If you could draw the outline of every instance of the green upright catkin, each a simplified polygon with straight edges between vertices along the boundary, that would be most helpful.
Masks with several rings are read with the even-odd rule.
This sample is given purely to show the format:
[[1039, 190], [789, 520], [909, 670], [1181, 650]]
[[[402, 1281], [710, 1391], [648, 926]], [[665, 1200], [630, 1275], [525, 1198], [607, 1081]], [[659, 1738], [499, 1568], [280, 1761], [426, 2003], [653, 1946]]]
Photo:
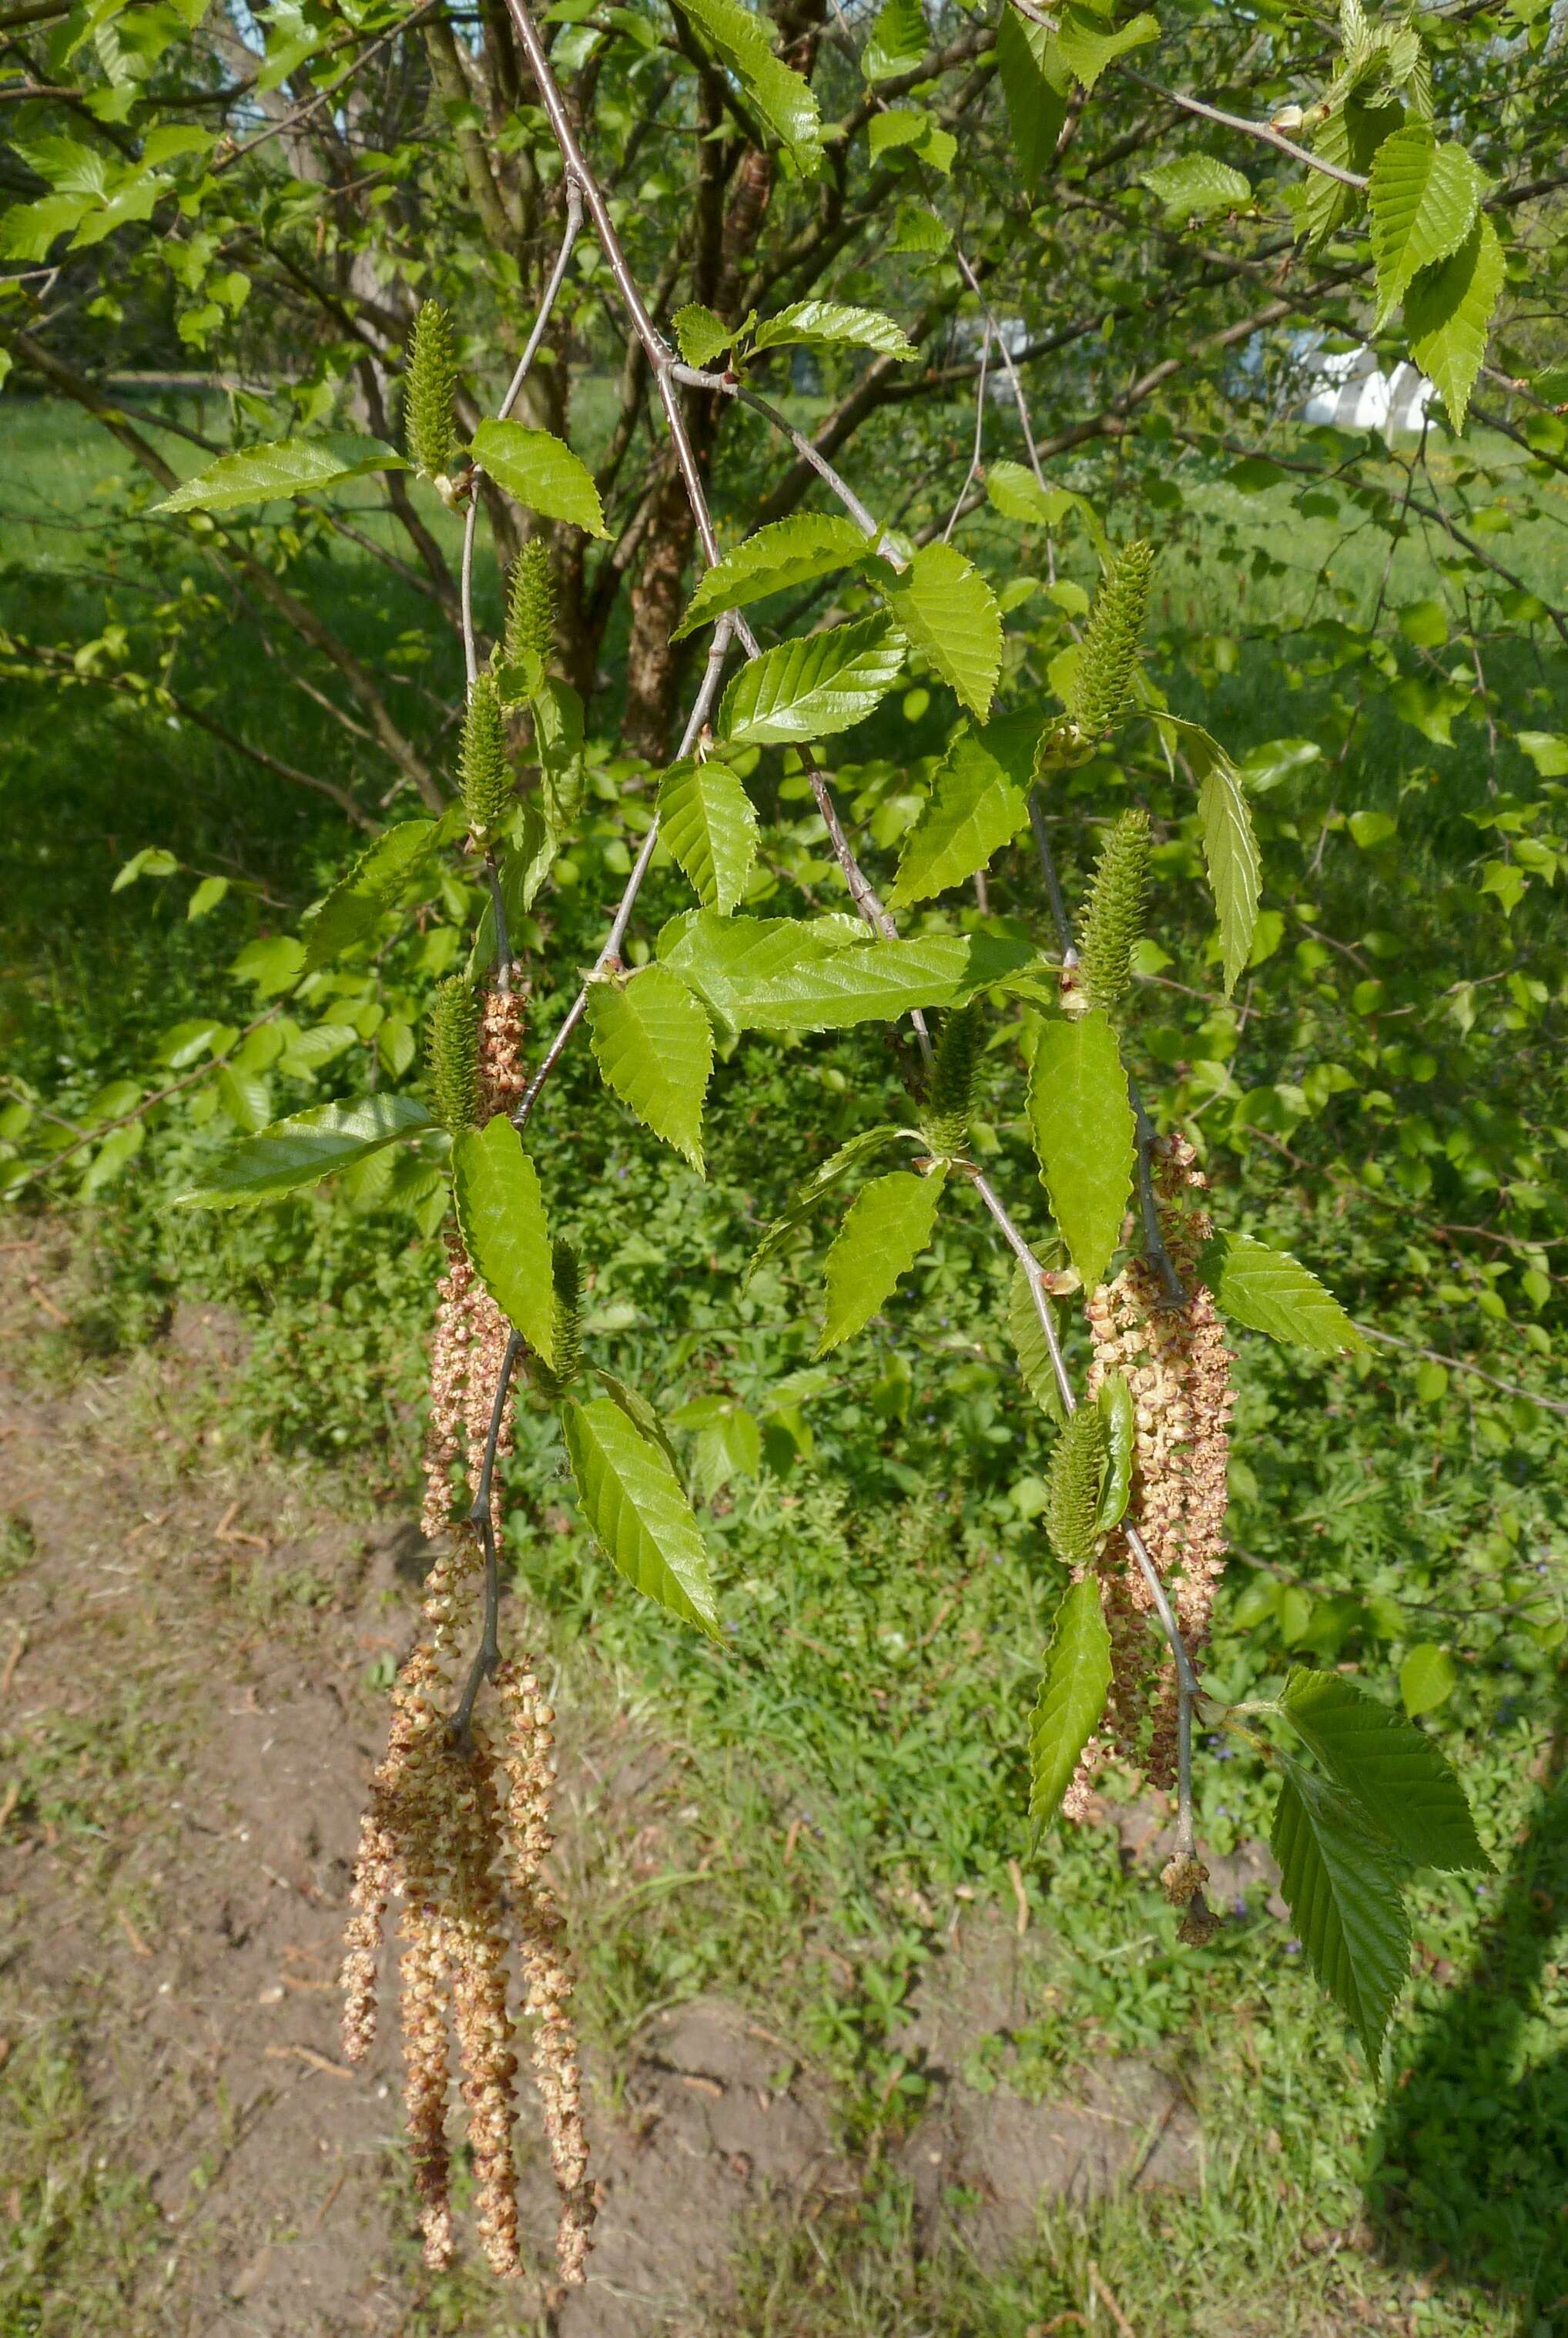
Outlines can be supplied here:
[[524, 545], [511, 571], [505, 634], [505, 655], [509, 662], [530, 653], [547, 663], [554, 646], [555, 594], [547, 546], [535, 537]]
[[1149, 870], [1150, 825], [1148, 814], [1140, 809], [1125, 810], [1107, 836], [1098, 860], [1080, 931], [1079, 987], [1091, 1007], [1115, 1007], [1125, 993], [1131, 978], [1130, 956], [1142, 933]]
[[480, 672], [471, 687], [463, 726], [459, 757], [459, 774], [463, 802], [472, 835], [482, 840], [499, 829], [512, 803], [514, 781], [507, 753], [504, 720], [495, 681], [488, 672]]
[[558, 1238], [552, 1247], [553, 1321], [554, 1354], [554, 1367], [535, 1370], [548, 1395], [556, 1398], [564, 1396], [581, 1372], [581, 1270], [578, 1252], [569, 1241]]
[[1044, 1520], [1048, 1540], [1056, 1557], [1071, 1567], [1084, 1564], [1093, 1556], [1095, 1516], [1107, 1460], [1105, 1429], [1095, 1409], [1084, 1404], [1069, 1417], [1059, 1436], [1050, 1461]]
[[449, 318], [438, 301], [426, 300], [417, 312], [410, 341], [405, 388], [405, 424], [408, 451], [421, 475], [433, 479], [449, 471], [459, 449], [453, 411], [458, 365]]
[[948, 1013], [938, 1037], [925, 1116], [925, 1130], [935, 1151], [946, 1156], [962, 1152], [967, 1139], [983, 1036], [979, 1009], [972, 1005]]
[[427, 1025], [426, 1042], [436, 1117], [453, 1135], [478, 1125], [482, 1112], [478, 1068], [479, 1005], [472, 986], [463, 977], [453, 977], [438, 984]]
[[1115, 726], [1128, 711], [1132, 683], [1138, 667], [1140, 641], [1148, 604], [1153, 565], [1152, 548], [1141, 539], [1128, 545], [1096, 595], [1084, 632], [1077, 674], [1069, 697], [1069, 711], [1086, 733], [1099, 734]]

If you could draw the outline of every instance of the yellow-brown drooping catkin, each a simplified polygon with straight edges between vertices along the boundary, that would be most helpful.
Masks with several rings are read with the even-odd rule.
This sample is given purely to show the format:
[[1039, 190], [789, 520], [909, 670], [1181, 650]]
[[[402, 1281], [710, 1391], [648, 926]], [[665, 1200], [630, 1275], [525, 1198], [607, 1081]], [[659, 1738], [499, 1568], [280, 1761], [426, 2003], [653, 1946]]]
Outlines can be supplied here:
[[[1093, 1296], [1086, 1310], [1094, 1350], [1087, 1382], [1092, 1395], [1112, 1370], [1125, 1373], [1135, 1407], [1134, 1470], [1129, 1514], [1170, 1596], [1188, 1649], [1196, 1657], [1206, 1642], [1215, 1586], [1224, 1564], [1231, 1362], [1211, 1295], [1197, 1276], [1198, 1257], [1211, 1228], [1206, 1211], [1176, 1204], [1206, 1184], [1191, 1145], [1179, 1135], [1165, 1141], [1156, 1171], [1164, 1239], [1187, 1297], [1172, 1306], [1156, 1272], [1141, 1258]], [[1177, 1703], [1173, 1662], [1150, 1627], [1152, 1596], [1120, 1528], [1109, 1539], [1099, 1563], [1113, 1648], [1109, 1741], [1124, 1759], [1142, 1761], [1152, 1783], [1166, 1788], [1175, 1780]], [[1088, 1778], [1108, 1748], [1093, 1741], [1063, 1806], [1071, 1816], [1084, 1815]]]
[[[467, 1489], [477, 1483], [511, 1329], [495, 1302], [477, 1281], [456, 1232], [448, 1232], [448, 1272], [440, 1282], [429, 1368], [429, 1409], [422, 1460], [426, 1490], [420, 1524], [427, 1538], [436, 1540], [467, 1514]], [[503, 1459], [513, 1449], [513, 1394], [509, 1387], [497, 1440], [497, 1459]], [[500, 1535], [502, 1495], [499, 1470], [492, 1480], [491, 1518], [495, 1534]], [[454, 1484], [454, 1467], [460, 1469], [460, 1484]]]
[[482, 1104], [482, 1119], [486, 1121], [500, 1112], [513, 1112], [527, 1086], [521, 1051], [524, 1024], [524, 999], [514, 991], [506, 993], [490, 992], [485, 997], [480, 1027], [478, 1073]]

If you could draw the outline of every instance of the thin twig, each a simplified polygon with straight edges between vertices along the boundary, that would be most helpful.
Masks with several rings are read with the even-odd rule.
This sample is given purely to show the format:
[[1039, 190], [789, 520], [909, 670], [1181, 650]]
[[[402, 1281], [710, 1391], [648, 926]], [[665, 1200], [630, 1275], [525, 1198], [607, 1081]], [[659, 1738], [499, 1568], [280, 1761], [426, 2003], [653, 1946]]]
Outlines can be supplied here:
[[1363, 1337], [1421, 1359], [1476, 1378], [1502, 1392], [1523, 1400], [1546, 1412], [1568, 1419], [1568, 1403], [1551, 1399], [1522, 1386], [1498, 1378], [1468, 1360], [1408, 1342], [1389, 1332], [1362, 1322], [1355, 1326]]
[[522, 1335], [514, 1330], [509, 1338], [498, 1378], [481, 1469], [466, 1524], [479, 1528], [485, 1553], [485, 1599], [482, 1636], [457, 1707], [449, 1725], [452, 1741], [465, 1754], [472, 1747], [471, 1724], [474, 1706], [483, 1683], [493, 1674], [499, 1660], [498, 1621], [499, 1597], [499, 1569], [491, 1509], [493, 1483], [500, 1434], [511, 1380], [524, 1344]]
[[826, 457], [767, 399], [730, 375], [710, 372], [672, 361], [669, 368], [670, 377], [686, 386], [725, 396], [761, 414], [778, 430], [828, 486], [867, 535], [880, 539], [881, 531], [872, 514]]
[[980, 367], [977, 381], [975, 434], [970, 463], [940, 539], [949, 543], [969, 489], [978, 475], [984, 453], [984, 427], [992, 331], [992, 321], [988, 308], [985, 313]]

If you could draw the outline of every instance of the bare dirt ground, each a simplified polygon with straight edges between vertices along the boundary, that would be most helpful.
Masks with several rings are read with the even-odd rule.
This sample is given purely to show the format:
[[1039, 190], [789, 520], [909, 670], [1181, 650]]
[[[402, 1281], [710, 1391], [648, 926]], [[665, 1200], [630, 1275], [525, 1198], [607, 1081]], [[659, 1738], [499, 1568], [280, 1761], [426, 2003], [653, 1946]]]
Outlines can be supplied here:
[[[410, 2329], [415, 2260], [397, 2146], [399, 2081], [394, 2037], [358, 2070], [342, 2062], [334, 1979], [362, 1786], [379, 1753], [383, 1700], [368, 1675], [404, 1649], [426, 1552], [407, 1518], [315, 1471], [240, 1457], [224, 1434], [224, 1394], [241, 1337], [220, 1310], [181, 1309], [157, 1349], [101, 1369], [63, 1369], [74, 1261], [47, 1233], [0, 1253], [0, 1505], [8, 1556], [0, 1614], [0, 2053], [17, 2072], [42, 2040], [64, 2041], [85, 2093], [58, 2170], [124, 2170], [150, 2203], [137, 2243], [89, 2294], [67, 2244], [31, 2224], [22, 2241], [39, 2256], [37, 2310], [8, 2329], [45, 2333], [393, 2333]], [[839, 2149], [829, 2092], [796, 2048], [737, 2004], [709, 1998], [651, 2012], [618, 2074], [591, 2057], [592, 2130], [603, 2210], [588, 2288], [563, 2298], [542, 2276], [462, 2326], [603, 2338], [740, 2328], [729, 2300], [737, 2234], [760, 2214], [806, 2219], [859, 2187], [863, 2175]], [[1016, 2016], [1019, 1970], [1009, 1911], [980, 1911], [917, 2001], [907, 2043], [933, 2078], [931, 2104], [902, 2147], [927, 2246], [959, 2215], [967, 2245], [995, 2254], [1028, 2236], [1041, 2197], [1128, 2183], [1191, 2186], [1200, 2161], [1195, 2119], [1175, 2089], [1147, 2065], [1110, 2065], [1073, 2103], [1041, 2106], [959, 2083], [962, 2052]], [[592, 1831], [595, 1859], [635, 1873], [650, 1839], [675, 1827], [681, 1782], [661, 1750], [610, 1710], [567, 1747], [562, 1869], [571, 1903], [573, 1836]], [[524, 2170], [524, 2224], [546, 2268], [554, 2204], [542, 2162]], [[0, 2213], [24, 2222], [20, 2170], [0, 2167]]]

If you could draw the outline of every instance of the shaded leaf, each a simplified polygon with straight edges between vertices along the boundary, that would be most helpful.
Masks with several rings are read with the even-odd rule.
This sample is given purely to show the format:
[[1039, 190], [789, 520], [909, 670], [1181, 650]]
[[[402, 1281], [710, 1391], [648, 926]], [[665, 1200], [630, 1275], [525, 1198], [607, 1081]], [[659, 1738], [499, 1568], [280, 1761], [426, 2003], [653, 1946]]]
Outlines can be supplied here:
[[299, 938], [305, 950], [301, 973], [311, 972], [375, 929], [385, 911], [397, 901], [411, 876], [430, 858], [439, 841], [438, 823], [429, 819], [399, 822], [374, 840], [320, 903], [302, 918]]
[[1422, 271], [1412, 281], [1405, 299], [1404, 314], [1414, 360], [1437, 386], [1454, 429], [1462, 430], [1471, 393], [1485, 356], [1488, 329], [1505, 277], [1505, 261], [1496, 232], [1485, 212], [1478, 212], [1466, 240], [1450, 257]]
[[1075, 1018], [1043, 1022], [1030, 1076], [1028, 1111], [1033, 1139], [1054, 1215], [1087, 1293], [1099, 1286], [1119, 1242], [1131, 1192], [1134, 1163], [1134, 1122], [1115, 1031], [1102, 1010]]
[[175, 1196], [172, 1206], [219, 1207], [264, 1201], [316, 1183], [386, 1145], [419, 1134], [434, 1125], [424, 1105], [407, 1096], [375, 1095], [352, 1102], [323, 1105], [271, 1124], [223, 1157], [208, 1185]]
[[1099, 1579], [1092, 1573], [1068, 1588], [1059, 1606], [1030, 1726], [1030, 1818], [1036, 1832], [1048, 1825], [1056, 1813], [1087, 1743], [1102, 1716], [1112, 1677], [1111, 1645]]
[[995, 49], [1018, 180], [1024, 193], [1032, 194], [1054, 156], [1064, 123], [1071, 77], [1045, 28], [1022, 17], [1011, 5], [1004, 5], [997, 25]]
[[[1031, 1396], [1051, 1420], [1060, 1424], [1065, 1418], [1061, 1394], [1028, 1273], [1021, 1262], [1015, 1262], [1009, 1287], [1008, 1326], [1022, 1377]], [[1049, 1309], [1053, 1302], [1045, 1297], [1043, 1303]]]
[[1280, 1705], [1308, 1747], [1337, 1784], [1413, 1864], [1453, 1871], [1491, 1867], [1479, 1843], [1466, 1797], [1440, 1749], [1407, 1722], [1341, 1675], [1297, 1667], [1291, 1672], [1280, 1699]]
[[1410, 1936], [1396, 1854], [1361, 1819], [1353, 1803], [1286, 1756], [1279, 1756], [1283, 1773], [1269, 1840], [1282, 1874], [1280, 1887], [1304, 1949], [1325, 1989], [1350, 2019], [1375, 2068], [1390, 2013], [1408, 1970]]
[[1163, 207], [1167, 221], [1176, 223], [1248, 208], [1252, 201], [1252, 186], [1243, 173], [1214, 157], [1199, 154], [1156, 165], [1139, 175]]
[[913, 1139], [916, 1134], [895, 1124], [885, 1124], [858, 1134], [840, 1147], [811, 1174], [794, 1194], [780, 1215], [769, 1224], [748, 1265], [746, 1281], [787, 1245], [789, 1236], [808, 1219], [819, 1202], [857, 1170], [902, 1139]]
[[719, 1626], [709, 1557], [691, 1506], [665, 1451], [611, 1397], [604, 1396], [584, 1403], [570, 1399], [561, 1408], [564, 1438], [583, 1513], [595, 1537], [620, 1573], [638, 1589], [675, 1616], [716, 1636]]
[[1156, 41], [1161, 34], [1158, 21], [1152, 14], [1142, 13], [1113, 28], [1097, 10], [1071, 0], [1061, 11], [1055, 47], [1057, 54], [1086, 89], [1092, 91], [1101, 74], [1113, 61], [1137, 47]]
[[895, 1171], [869, 1182], [856, 1198], [827, 1257], [825, 1269], [827, 1299], [824, 1328], [815, 1353], [825, 1354], [861, 1330], [891, 1294], [900, 1279], [929, 1243], [946, 1179], [946, 1170], [939, 1168], [926, 1178], [908, 1171]]

